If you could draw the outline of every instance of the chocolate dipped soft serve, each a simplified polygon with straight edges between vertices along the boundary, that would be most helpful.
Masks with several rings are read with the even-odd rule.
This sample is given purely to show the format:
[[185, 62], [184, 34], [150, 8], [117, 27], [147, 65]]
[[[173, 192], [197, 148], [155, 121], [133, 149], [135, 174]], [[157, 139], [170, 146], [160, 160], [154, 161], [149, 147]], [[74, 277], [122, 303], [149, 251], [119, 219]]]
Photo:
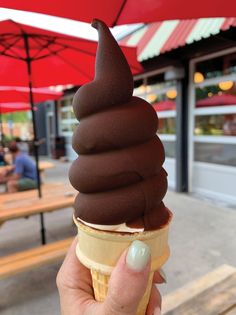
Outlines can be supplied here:
[[162, 166], [165, 158], [163, 145], [156, 134], [158, 126], [158, 119], [155, 111], [150, 104], [140, 98], [132, 96], [133, 90], [133, 78], [128, 64], [122, 52], [107, 26], [101, 21], [95, 19], [91, 25], [98, 30], [99, 40], [96, 61], [95, 77], [93, 81], [81, 87], [77, 92], [73, 101], [73, 108], [76, 117], [80, 122], [73, 135], [73, 147], [78, 156], [70, 168], [69, 177], [72, 185], [79, 193], [75, 201], [75, 217], [85, 223], [99, 225], [117, 225], [125, 223], [131, 226], [142, 226], [146, 230], [156, 229], [168, 223], [170, 217], [170, 213], [162, 202], [167, 190], [167, 174]]

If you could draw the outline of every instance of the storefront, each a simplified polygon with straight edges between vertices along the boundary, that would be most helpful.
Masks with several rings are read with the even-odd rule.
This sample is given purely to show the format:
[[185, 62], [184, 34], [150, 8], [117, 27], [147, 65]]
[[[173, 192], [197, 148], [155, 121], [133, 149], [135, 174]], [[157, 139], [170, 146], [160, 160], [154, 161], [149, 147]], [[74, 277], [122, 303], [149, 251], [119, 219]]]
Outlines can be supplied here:
[[236, 48], [231, 49], [205, 56], [191, 61], [190, 68], [192, 81], [189, 96], [189, 105], [190, 109], [189, 126], [190, 133], [189, 144], [189, 165], [190, 169], [189, 188], [190, 191], [200, 193], [213, 198], [221, 199], [229, 203], [236, 203], [236, 98]]
[[[233, 40], [235, 32], [236, 19], [218, 18], [220, 19], [203, 19], [187, 21], [168, 21], [147, 25], [123, 39], [122, 43], [137, 45], [138, 49], [138, 59], [143, 63], [146, 73], [139, 77], [135, 77], [135, 94], [143, 97], [154, 106], [159, 117], [159, 128], [158, 133], [163, 142], [166, 153], [165, 167], [168, 172], [169, 186], [179, 191], [197, 193], [230, 204], [236, 204], [235, 184], [236, 180], [236, 46]], [[176, 80], [167, 81], [166, 76], [169, 67], [173, 72], [183, 70], [184, 76]], [[166, 66], [161, 69], [160, 65]]]

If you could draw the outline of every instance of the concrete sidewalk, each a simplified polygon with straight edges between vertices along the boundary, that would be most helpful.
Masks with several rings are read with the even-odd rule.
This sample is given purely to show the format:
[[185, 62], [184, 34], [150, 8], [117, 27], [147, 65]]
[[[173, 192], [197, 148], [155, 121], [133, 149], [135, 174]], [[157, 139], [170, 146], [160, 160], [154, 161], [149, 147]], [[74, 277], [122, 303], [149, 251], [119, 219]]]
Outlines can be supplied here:
[[[164, 269], [167, 275], [167, 284], [160, 287], [161, 293], [166, 294], [223, 264], [236, 265], [236, 244], [235, 240], [236, 210], [218, 206], [208, 201], [182, 194], [177, 194], [173, 192], [168, 192], [164, 202], [173, 212], [174, 216], [170, 231], [170, 238], [171, 256]], [[0, 315], [37, 315], [41, 314], [50, 315], [60, 314], [59, 305], [59, 300], [55, 283], [55, 278], [61, 262], [35, 269], [28, 273], [23, 273], [0, 282]], [[0, 252], [2, 256], [36, 246], [40, 245], [40, 232], [39, 217], [35, 216], [27, 219], [20, 219], [8, 222], [0, 227]], [[76, 231], [72, 223], [72, 209], [64, 209], [66, 210], [45, 214], [48, 243], [49, 242], [75, 235]], [[46, 171], [46, 182], [67, 181], [68, 163], [55, 162], [57, 168]]]

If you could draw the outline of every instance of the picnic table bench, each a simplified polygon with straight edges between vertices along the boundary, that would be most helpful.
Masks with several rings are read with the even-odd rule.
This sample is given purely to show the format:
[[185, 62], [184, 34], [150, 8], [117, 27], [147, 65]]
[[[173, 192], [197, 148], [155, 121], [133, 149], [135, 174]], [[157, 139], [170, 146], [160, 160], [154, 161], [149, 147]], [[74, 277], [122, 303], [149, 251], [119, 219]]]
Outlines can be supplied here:
[[47, 161], [39, 161], [39, 169], [40, 171], [44, 171], [48, 169], [54, 168], [55, 166], [55, 164], [51, 162]]
[[73, 239], [72, 237], [67, 239], [58, 241], [42, 246], [38, 247], [18, 253], [6, 256], [0, 258], [0, 279], [2, 279], [18, 274], [18, 273], [30, 270], [34, 268], [42, 266], [46, 264], [54, 262], [60, 259], [63, 259]]
[[236, 315], [236, 268], [228, 265], [223, 265], [202, 277], [163, 297], [163, 305], [162, 314], [167, 315], [218, 315]]
[[42, 186], [42, 198], [38, 198], [38, 190], [31, 190], [23, 192], [19, 192], [11, 194], [4, 194], [0, 195], [0, 225], [7, 221], [19, 218], [26, 217], [33, 215], [40, 214], [41, 224], [41, 233], [42, 243], [45, 244], [46, 240], [45, 233], [43, 213], [64, 209], [64, 208], [73, 206], [74, 200], [76, 193], [74, 189], [70, 186], [59, 183], [55, 184], [46, 184]]

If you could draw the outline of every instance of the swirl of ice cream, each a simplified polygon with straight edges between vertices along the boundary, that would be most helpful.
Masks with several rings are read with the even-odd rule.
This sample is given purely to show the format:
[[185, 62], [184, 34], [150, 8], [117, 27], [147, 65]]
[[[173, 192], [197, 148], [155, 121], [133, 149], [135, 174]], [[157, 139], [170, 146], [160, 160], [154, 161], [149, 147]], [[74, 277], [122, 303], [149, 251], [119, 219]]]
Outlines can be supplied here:
[[73, 163], [70, 169], [69, 176], [71, 183], [79, 193], [75, 201], [75, 216], [88, 223], [102, 225], [113, 225], [131, 222], [140, 219], [144, 222], [145, 230], [155, 226], [155, 220], [159, 222], [167, 219], [168, 215], [162, 200], [167, 190], [167, 174], [162, 166], [165, 158], [163, 145], [156, 135], [158, 124], [158, 119], [155, 111], [149, 103], [137, 97], [133, 97], [133, 78], [128, 64], [122, 52], [107, 26], [102, 21], [94, 20], [92, 24], [99, 32], [99, 40], [96, 61], [95, 77], [93, 81], [81, 87], [77, 92], [73, 101], [73, 108], [76, 117], [80, 122], [73, 136], [73, 148], [78, 153], [78, 157]]

